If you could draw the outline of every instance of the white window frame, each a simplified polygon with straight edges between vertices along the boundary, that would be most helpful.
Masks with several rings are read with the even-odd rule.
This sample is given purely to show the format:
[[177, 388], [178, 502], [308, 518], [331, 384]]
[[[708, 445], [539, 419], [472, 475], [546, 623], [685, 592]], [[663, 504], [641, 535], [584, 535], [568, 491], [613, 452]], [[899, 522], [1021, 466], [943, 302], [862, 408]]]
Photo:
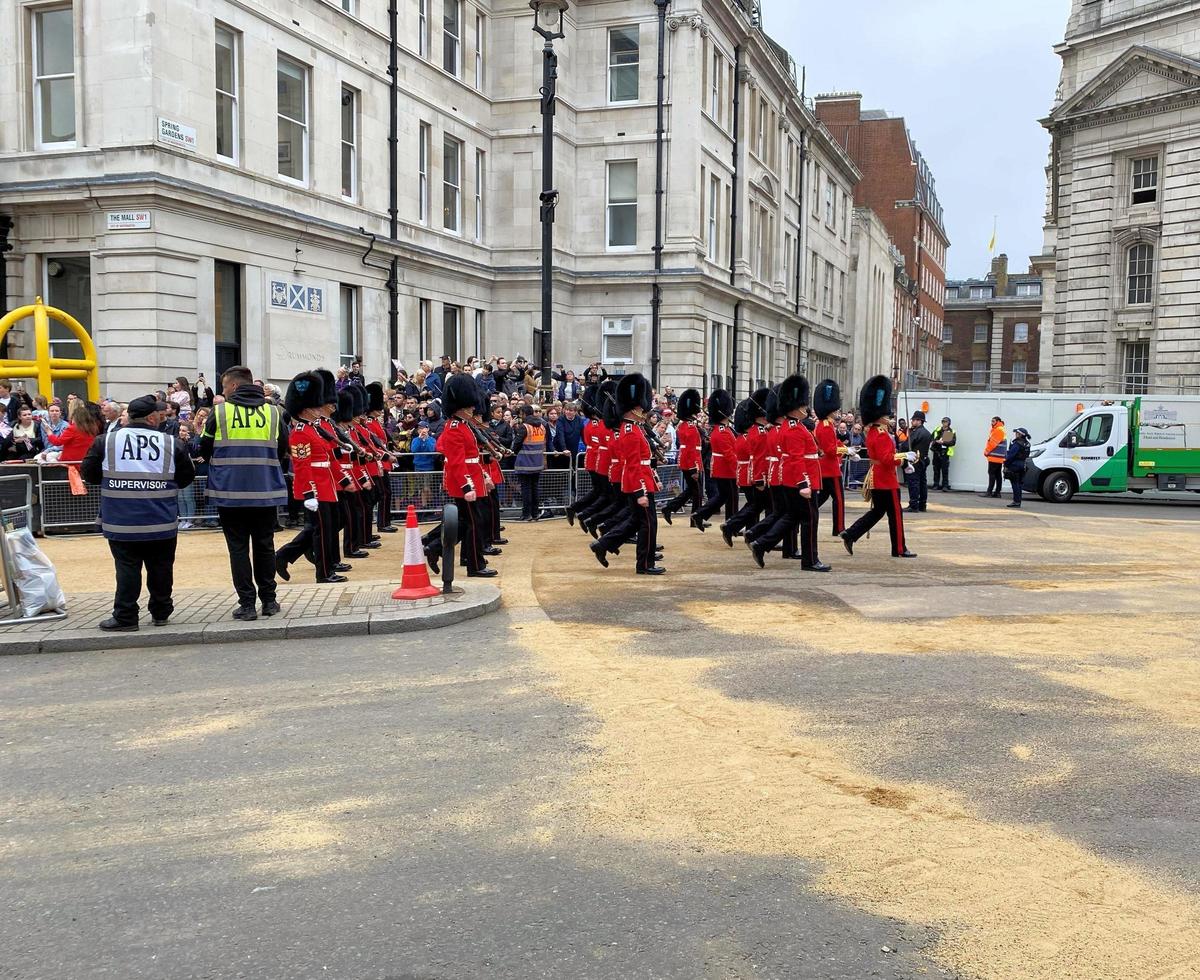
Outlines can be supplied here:
[[[358, 291], [356, 287], [345, 284], [339, 284], [339, 316], [338, 327], [339, 361], [340, 366], [349, 368], [357, 357], [361, 346], [360, 332]], [[346, 339], [345, 332], [347, 307], [349, 307], [350, 318], [351, 351], [340, 350]]]
[[[79, 133], [79, 103], [76, 85], [76, 22], [73, 2], [33, 8], [30, 12], [33, 111], [34, 144], [37, 150], [54, 149], [71, 149], [78, 147]], [[38, 53], [42, 14], [70, 10], [72, 49], [70, 74], [41, 75]], [[70, 78], [72, 88], [73, 128], [73, 139], [47, 142], [43, 137], [43, 97], [42, 92], [44, 83], [59, 81]]]
[[822, 293], [822, 310], [828, 313], [832, 313], [833, 309], [833, 300], [834, 282], [833, 277], [834, 267], [832, 263], [826, 260]]
[[431, 198], [430, 189], [431, 124], [421, 122], [419, 126], [418, 173], [418, 220], [425, 225], [430, 225]]
[[984, 385], [988, 383], [989, 369], [989, 362], [984, 359], [972, 359], [972, 372], [971, 385]]
[[943, 324], [942, 333], [942, 343], [953, 343], [953, 327], [949, 324]]
[[215, 27], [214, 50], [221, 45], [222, 34], [228, 38], [230, 55], [232, 91], [227, 93], [218, 86], [214, 73], [214, 92], [215, 100], [218, 104], [217, 113], [219, 118], [219, 99], [222, 95], [229, 100], [232, 106], [231, 125], [232, 155], [223, 155], [218, 148], [218, 144], [214, 140], [214, 152], [217, 157], [237, 165], [240, 158], [240, 103], [239, 99], [240, 85], [240, 33], [217, 21]]
[[351, 15], [356, 15], [357, 0], [340, 0], [341, 9], [345, 12]]
[[[486, 177], [486, 171], [485, 150], [477, 148], [475, 154], [474, 187], [475, 212], [474, 233], [475, 241], [481, 244], [484, 242], [486, 230], [486, 222], [484, 188]], [[477, 351], [477, 355], [482, 356], [482, 351]]]
[[[639, 175], [638, 161], [634, 159], [612, 160], [606, 162], [606, 179], [605, 238], [607, 252], [632, 252], [637, 250], [637, 219], [638, 197], [636, 190], [632, 201], [622, 201], [616, 202], [612, 201], [611, 178], [611, 173], [614, 166], [633, 165], [635, 174], [635, 189]], [[616, 207], [632, 207], [634, 211], [634, 243], [626, 245], [613, 245], [612, 211]]]
[[430, 58], [430, 39], [429, 6], [431, 0], [418, 0], [418, 55], [425, 60]]
[[721, 194], [721, 180], [719, 175], [714, 174], [709, 177], [707, 228], [707, 256], [709, 261], [717, 262], [720, 242], [720, 230], [719, 217]]
[[[1155, 266], [1156, 250], [1154, 244], [1147, 242], [1136, 242], [1125, 250], [1125, 267], [1124, 272], [1125, 306], [1147, 306], [1153, 304], [1155, 293]], [[1135, 253], [1144, 254], [1145, 258], [1135, 259]]]
[[989, 286], [972, 286], [969, 291], [969, 299], [989, 299], [994, 298], [994, 294], [993, 287]]
[[473, 355], [481, 359], [484, 357], [485, 345], [485, 335], [486, 315], [484, 310], [476, 309], [474, 312], [474, 348]]
[[[605, 364], [620, 365], [627, 365], [633, 363], [634, 357], [634, 326], [633, 317], [607, 316], [602, 318], [602, 325], [601, 362]], [[613, 357], [609, 356], [608, 346], [610, 337], [629, 338], [629, 357]]]
[[[1160, 196], [1159, 177], [1160, 173], [1159, 158], [1157, 154], [1130, 159], [1130, 207], [1137, 207], [1157, 204]], [[1151, 198], [1142, 201], [1134, 200], [1137, 194], [1153, 193]], [[1150, 164], [1149, 168], [1144, 169], [1139, 173], [1139, 165]]]
[[1016, 296], [1033, 297], [1040, 296], [1042, 292], [1041, 283], [1018, 283], [1016, 286]]
[[[640, 25], [635, 23], [630, 25], [619, 25], [609, 28], [607, 35], [607, 101], [609, 105], [624, 105], [638, 102], [640, 98], [640, 50], [641, 44]], [[613, 39], [617, 32], [631, 30], [637, 34], [638, 45], [637, 60], [633, 62], [614, 62], [613, 45]], [[636, 82], [636, 91], [632, 98], [617, 99], [613, 98], [613, 69], [631, 69]]]
[[277, 103], [277, 130], [279, 122], [283, 120], [301, 126], [303, 137], [301, 141], [302, 163], [302, 177], [298, 178], [279, 172], [277, 167], [277, 176], [284, 181], [301, 186], [308, 186], [309, 180], [311, 132], [310, 128], [311, 110], [311, 70], [309, 66], [281, 52], [277, 52], [277, 79], [285, 62], [302, 71], [302, 79], [304, 106], [304, 121], [295, 120], [282, 114]]
[[987, 324], [976, 323], [974, 326], [973, 343], [986, 343], [988, 339], [989, 328]]
[[1019, 322], [1014, 324], [1013, 343], [1027, 343], [1029, 338], [1029, 324], [1026, 322]]
[[[462, 235], [462, 186], [463, 142], [448, 134], [443, 135], [443, 170], [442, 174], [443, 194], [443, 205], [442, 228], [449, 234]], [[456, 182], [451, 180], [446, 161], [452, 143], [456, 162]], [[447, 224], [447, 216], [446, 197], [448, 192], [452, 192], [454, 206], [453, 225]]]
[[[442, 70], [453, 77], [462, 78], [462, 49], [463, 9], [462, 0], [443, 0], [443, 45]], [[458, 34], [452, 33], [447, 25], [447, 14], [451, 11], [455, 11], [455, 18]], [[446, 65], [447, 59], [446, 54], [448, 44], [453, 52], [454, 63], [453, 70]]]
[[836, 188], [832, 179], [827, 174], [825, 186], [825, 224], [831, 229], [835, 227], [836, 221]]
[[486, 35], [486, 16], [478, 11], [475, 16], [475, 88], [481, 92], [485, 90], [485, 74], [486, 64], [485, 57]]
[[[359, 131], [359, 108], [360, 100], [358, 91], [350, 86], [342, 85], [340, 91], [340, 108], [343, 112], [339, 119], [341, 132], [340, 144], [341, 150], [340, 169], [342, 197], [346, 200], [357, 201], [359, 194], [359, 151], [358, 147]], [[345, 111], [347, 98], [349, 99], [350, 121], [351, 131], [347, 140]], [[346, 172], [346, 153], [349, 149], [349, 175]], [[346, 193], [347, 176], [349, 176], [350, 193]]]
[[1011, 367], [1011, 382], [1015, 385], [1024, 385], [1027, 383], [1028, 371], [1028, 365], [1026, 360], [1013, 360]]
[[430, 343], [432, 339], [430, 335], [431, 327], [431, 303], [430, 299], [420, 298], [418, 302], [418, 337], [419, 359], [424, 360], [428, 359]]
[[725, 59], [721, 51], [714, 44], [711, 67], [712, 79], [710, 84], [709, 101], [709, 115], [718, 125], [722, 125], [722, 94]]

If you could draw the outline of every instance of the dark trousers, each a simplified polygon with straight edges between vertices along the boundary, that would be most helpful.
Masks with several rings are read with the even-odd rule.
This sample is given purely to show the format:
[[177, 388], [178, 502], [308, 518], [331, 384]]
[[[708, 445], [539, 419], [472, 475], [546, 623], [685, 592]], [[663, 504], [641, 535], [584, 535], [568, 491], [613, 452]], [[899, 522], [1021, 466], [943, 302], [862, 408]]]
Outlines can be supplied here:
[[[763, 518], [756, 524], [745, 532], [745, 541], [756, 542], [764, 535], [770, 532], [777, 522], [783, 518], [787, 508], [786, 498], [784, 492], [785, 488], [781, 486], [773, 486], [768, 489], [769, 509]], [[798, 523], [793, 526], [786, 526], [786, 533], [781, 542], [783, 554], [786, 558], [798, 553]]]
[[518, 474], [521, 486], [522, 504], [522, 518], [536, 518], [540, 511], [539, 505], [538, 486], [541, 474], [540, 472], [522, 472]]
[[940, 455], [935, 454], [932, 459], [933, 473], [933, 488], [946, 490], [950, 489], [949, 476], [950, 457], [944, 454]]
[[592, 513], [599, 505], [607, 506], [610, 499], [610, 485], [606, 475], [592, 471], [591, 476], [591, 491], [574, 502], [568, 509], [578, 517], [585, 517]]
[[502, 530], [500, 512], [499, 486], [493, 488], [489, 495], [489, 515], [491, 521], [489, 539], [492, 543], [499, 541], [502, 536]]
[[831, 513], [832, 517], [832, 533], [835, 537], [845, 530], [845, 506], [844, 491], [840, 475], [836, 477], [823, 477], [822, 486], [817, 497], [817, 508], [821, 507], [828, 501], [832, 501]]
[[392, 492], [390, 475], [384, 472], [376, 481], [378, 489], [377, 516], [377, 525], [380, 530], [392, 526]]
[[737, 489], [736, 480], [732, 478], [716, 478], [714, 482], [716, 486], [717, 495], [704, 504], [694, 515], [704, 521], [723, 509], [725, 521], [731, 520], [737, 508]]
[[338, 504], [334, 502], [319, 502], [317, 511], [305, 510], [305, 526], [293, 539], [278, 550], [275, 558], [289, 566], [304, 556], [314, 565], [316, 582], [324, 581], [334, 574], [333, 566], [337, 563], [334, 558], [337, 539], [337, 514]]
[[486, 567], [486, 560], [483, 555], [483, 531], [481, 511], [479, 501], [468, 503], [464, 498], [454, 498], [459, 513], [458, 536], [458, 545], [461, 556], [460, 562], [465, 565], [469, 572], [476, 572]]
[[229, 554], [233, 583], [241, 605], [254, 607], [256, 595], [264, 603], [276, 601], [274, 530], [276, 521], [276, 509], [272, 507], [219, 507], [218, 511]]
[[374, 536], [374, 515], [375, 507], [378, 497], [378, 480], [374, 478], [371, 487], [363, 490], [360, 495], [362, 504], [360, 516], [361, 525], [360, 530], [361, 540], [368, 543]]
[[631, 498], [630, 494], [620, 493], [618, 489], [621, 508], [618, 514], [610, 510], [604, 512], [607, 517], [604, 533], [598, 538], [597, 546], [610, 553], [615, 553], [628, 541], [636, 537], [641, 519], [641, 507], [636, 504], [636, 496], [640, 496], [640, 491]]
[[361, 495], [359, 491], [345, 491], [338, 494], [339, 515], [342, 532], [342, 549], [345, 554], [351, 555], [362, 547], [359, 539], [361, 528], [361, 521], [358, 515], [362, 505], [359, 499]]
[[[811, 566], [818, 561], [817, 542], [816, 510], [810, 497], [805, 499], [797, 487], [781, 487], [780, 492], [782, 509], [771, 528], [756, 538], [755, 543], [767, 552], [782, 544], [784, 548], [784, 554], [795, 554], [798, 544], [803, 566]], [[789, 548], [788, 541], [794, 542]]]
[[637, 492], [630, 495], [630, 502], [637, 528], [636, 549], [636, 568], [643, 571], [654, 566], [656, 555], [657, 525], [657, 513], [654, 493], [647, 493], [648, 505], [644, 507], [638, 503], [641, 494]]
[[988, 493], [994, 496], [999, 496], [1003, 488], [1003, 463], [988, 460]]
[[891, 540], [892, 556], [897, 558], [901, 552], [907, 549], [904, 534], [901, 499], [899, 489], [872, 489], [871, 510], [852, 525], [845, 533], [852, 542], [856, 542], [886, 516]]
[[663, 512], [669, 512], [673, 514], [682, 510], [691, 502], [693, 515], [701, 509], [702, 503], [700, 480], [700, 474], [698, 470], [681, 471], [683, 486], [680, 493], [672, 499], [662, 508]]
[[914, 467], [913, 473], [907, 475], [907, 483], [909, 495], [909, 505], [914, 509], [923, 510], [927, 507], [928, 496], [927, 467], [918, 462]]
[[153, 619], [167, 619], [174, 609], [172, 597], [173, 571], [178, 537], [149, 541], [108, 541], [114, 561], [116, 585], [112, 618], [122, 625], [137, 625], [139, 617], [139, 601], [142, 585], [142, 573], [144, 567], [148, 596], [148, 610]]
[[1013, 503], [1020, 505], [1023, 499], [1023, 482], [1025, 473], [1024, 468], [1018, 471], [1014, 470], [1009, 472], [1008, 477], [1012, 490], [1012, 495]]
[[745, 496], [745, 502], [730, 520], [726, 521], [723, 526], [733, 535], [740, 533], [760, 520], [764, 509], [769, 505], [769, 498], [765, 489], [752, 486], [743, 488]]

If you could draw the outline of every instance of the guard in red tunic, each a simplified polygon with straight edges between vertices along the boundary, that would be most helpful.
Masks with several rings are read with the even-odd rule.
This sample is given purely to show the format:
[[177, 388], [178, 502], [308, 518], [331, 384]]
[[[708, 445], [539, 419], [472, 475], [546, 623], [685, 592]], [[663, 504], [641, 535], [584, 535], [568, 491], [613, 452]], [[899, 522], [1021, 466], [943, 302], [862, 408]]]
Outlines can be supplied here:
[[720, 510], [726, 523], [731, 520], [737, 508], [737, 455], [734, 430], [731, 423], [735, 408], [732, 396], [724, 389], [715, 389], [708, 398], [708, 419], [712, 428], [709, 436], [711, 449], [710, 475], [716, 486], [717, 494], [700, 508], [692, 518], [691, 525], [703, 532], [708, 525], [706, 521]]
[[694, 525], [695, 516], [702, 506], [701, 479], [703, 472], [701, 432], [695, 421], [702, 408], [702, 397], [697, 389], [688, 389], [679, 396], [676, 409], [680, 421], [676, 427], [676, 435], [678, 451], [677, 462], [684, 484], [681, 492], [660, 509], [662, 516], [669, 526], [672, 522], [672, 515], [691, 503]]
[[848, 553], [853, 554], [854, 544], [877, 524], [883, 517], [887, 517], [893, 557], [916, 558], [916, 554], [908, 550], [904, 531], [897, 465], [907, 460], [909, 454], [896, 452], [892, 429], [892, 387], [890, 379], [884, 376], [877, 376], [866, 383], [860, 393], [859, 404], [862, 421], [867, 428], [866, 447], [871, 465], [864, 488], [870, 492], [871, 510], [840, 535]]
[[566, 508], [566, 516], [569, 524], [574, 526], [577, 516], [581, 523], [601, 506], [607, 507], [612, 498], [607, 474], [608, 464], [608, 443], [610, 434], [603, 421], [599, 403], [600, 385], [589, 385], [581, 396], [582, 410], [588, 420], [584, 428], [583, 437], [585, 448], [585, 469], [590, 475], [590, 491]]
[[[786, 455], [782, 445], [782, 435], [786, 420], [780, 406], [777, 387], [769, 390], [765, 403], [765, 417], [770, 425], [763, 436], [761, 447], [765, 465], [763, 472], [767, 504], [765, 516], [745, 532], [744, 543], [750, 548], [756, 540], [769, 533], [784, 518], [787, 508], [787, 503], [783, 488], [783, 474]], [[783, 557], [787, 559], [799, 559], [798, 524], [794, 525], [784, 524], [786, 532], [781, 542]]]
[[648, 380], [638, 372], [621, 378], [616, 386], [615, 407], [622, 420], [613, 446], [613, 456], [619, 460], [621, 490], [627, 502], [626, 520], [618, 522], [590, 546], [601, 566], [608, 567], [607, 554], [617, 552], [632, 533], [636, 533], [636, 570], [638, 574], [661, 575], [666, 570], [655, 564], [657, 519], [654, 496], [660, 487], [643, 424], [652, 404], [652, 389]]
[[289, 566], [304, 555], [313, 564], [317, 583], [345, 583], [346, 577], [336, 573], [338, 518], [337, 488], [333, 469], [335, 463], [331, 444], [318, 425], [322, 417], [323, 387], [320, 376], [306, 372], [293, 378], [285, 394], [284, 407], [292, 419], [289, 441], [294, 480], [293, 491], [295, 499], [304, 502], [306, 525], [299, 534], [275, 553], [277, 575], [284, 581], [290, 580]]
[[386, 533], [397, 533], [399, 529], [392, 524], [392, 492], [390, 474], [395, 464], [395, 456], [390, 452], [387, 434], [382, 420], [385, 409], [385, 396], [383, 385], [378, 382], [373, 382], [365, 388], [368, 398], [368, 415], [366, 427], [370, 434], [373, 447], [380, 456], [380, 477], [377, 483], [378, 498], [377, 519], [377, 530]]
[[840, 389], [836, 381], [827, 379], [819, 384], [813, 396], [813, 409], [818, 418], [814, 433], [820, 455], [821, 488], [817, 498], [818, 509], [828, 501], [832, 501], [832, 534], [838, 537], [845, 529], [845, 506], [842, 473], [842, 460], [848, 450], [837, 437], [833, 416], [842, 408]]
[[733, 539], [760, 520], [765, 506], [764, 496], [755, 482], [755, 457], [767, 427], [763, 407], [769, 392], [765, 388], [739, 403], [734, 415], [734, 429], [738, 434], [736, 442], [738, 486], [746, 501], [731, 520], [724, 522], [720, 527], [722, 538], [729, 547], [733, 548]]
[[354, 403], [354, 418], [348, 429], [351, 440], [359, 447], [362, 470], [366, 480], [359, 481], [362, 492], [361, 532], [362, 548], [373, 549], [381, 547], [381, 537], [374, 532], [374, 514], [379, 495], [378, 486], [382, 472], [380, 463], [382, 456], [376, 449], [367, 426], [368, 421], [369, 397], [362, 385], [349, 385], [346, 390], [352, 394]]
[[605, 425], [610, 432], [607, 457], [607, 473], [611, 494], [608, 505], [587, 519], [585, 529], [598, 539], [602, 528], [606, 532], [613, 527], [625, 524], [629, 516], [628, 501], [621, 489], [623, 461], [616, 451], [616, 443], [623, 421], [617, 406], [616, 396], [617, 382], [608, 378], [601, 386], [600, 402]]

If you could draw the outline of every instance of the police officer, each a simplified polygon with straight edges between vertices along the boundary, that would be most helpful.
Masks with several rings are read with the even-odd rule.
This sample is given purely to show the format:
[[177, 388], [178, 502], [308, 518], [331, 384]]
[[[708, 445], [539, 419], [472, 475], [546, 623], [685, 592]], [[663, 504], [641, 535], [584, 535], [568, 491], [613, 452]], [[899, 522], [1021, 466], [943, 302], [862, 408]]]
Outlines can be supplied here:
[[83, 479], [101, 487], [100, 514], [102, 531], [108, 542], [115, 562], [116, 590], [112, 617], [99, 624], [102, 631], [137, 632], [143, 567], [149, 596], [148, 607], [154, 626], [166, 625], [173, 610], [172, 592], [178, 528], [178, 491], [192, 484], [196, 473], [189, 451], [177, 437], [158, 431], [167, 409], [167, 404], [150, 395], [134, 399], [128, 406], [129, 424], [98, 435], [80, 466]]
[[289, 437], [278, 407], [268, 402], [248, 368], [238, 366], [225, 371], [220, 380], [225, 401], [214, 407], [201, 440], [200, 457], [210, 462], [207, 495], [217, 506], [220, 523], [227, 543], [234, 586], [240, 602], [232, 618], [248, 622], [258, 618], [255, 606], [256, 586], [264, 617], [280, 612], [276, 597], [274, 531], [277, 521], [277, 507], [287, 505], [287, 490], [281, 463], [289, 454]]

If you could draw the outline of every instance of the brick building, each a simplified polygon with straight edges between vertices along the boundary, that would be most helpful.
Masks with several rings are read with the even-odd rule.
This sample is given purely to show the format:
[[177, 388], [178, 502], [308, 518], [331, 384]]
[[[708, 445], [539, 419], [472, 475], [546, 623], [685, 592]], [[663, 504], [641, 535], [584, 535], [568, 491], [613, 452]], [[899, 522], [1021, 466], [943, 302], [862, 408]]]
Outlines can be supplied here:
[[1002, 254], [993, 259], [991, 272], [984, 278], [948, 282], [942, 342], [942, 382], [946, 388], [968, 390], [1038, 390], [1040, 378], [1042, 279], [1033, 269], [1027, 274], [1009, 275], [1007, 255]]
[[855, 187], [855, 205], [872, 209], [880, 217], [888, 233], [904, 257], [902, 287], [908, 287], [912, 301], [907, 317], [898, 307], [908, 305], [899, 288], [894, 344], [896, 359], [892, 366], [896, 381], [911, 384], [935, 382], [941, 375], [941, 340], [944, 315], [946, 253], [949, 245], [932, 170], [914, 142], [903, 118], [894, 118], [880, 110], [862, 110], [860, 93], [842, 93], [817, 97], [815, 105], [817, 117], [841, 144], [864, 176]]

